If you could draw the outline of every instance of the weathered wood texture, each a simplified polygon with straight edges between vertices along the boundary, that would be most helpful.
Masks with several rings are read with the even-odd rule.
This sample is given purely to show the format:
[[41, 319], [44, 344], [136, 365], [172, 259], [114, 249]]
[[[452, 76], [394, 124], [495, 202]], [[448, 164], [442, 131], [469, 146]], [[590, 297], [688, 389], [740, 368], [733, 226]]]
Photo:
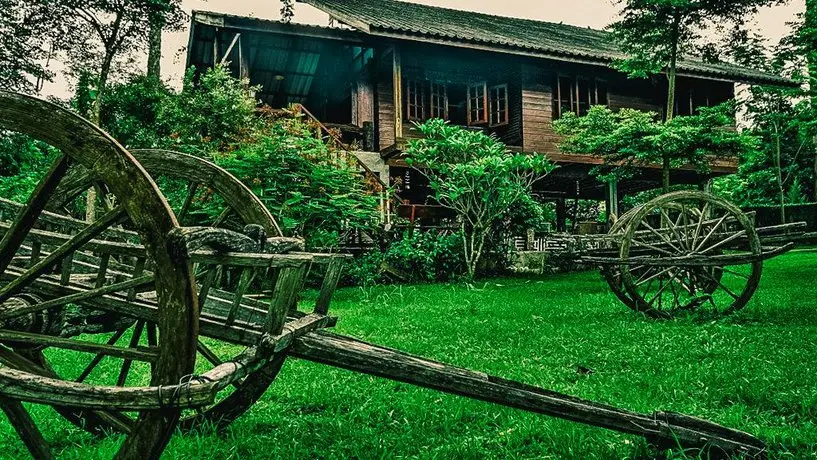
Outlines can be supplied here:
[[310, 333], [297, 340], [292, 349], [293, 356], [354, 371], [373, 375], [485, 401], [632, 434], [645, 436], [653, 442], [669, 443], [689, 448], [708, 448], [760, 458], [765, 455], [765, 444], [751, 435], [687, 416], [664, 412], [647, 415], [604, 405], [481, 373], [451, 366], [328, 332]]
[[396, 142], [395, 127], [396, 108], [394, 104], [394, 95], [393, 64], [391, 54], [381, 55], [377, 56], [378, 76], [376, 84], [376, 93], [377, 109], [376, 107], [378, 141], [379, 149], [385, 149], [391, 146]]
[[[7, 92], [0, 92], [0, 127], [32, 136], [57, 148], [68, 158], [89, 170], [104, 183], [124, 207], [144, 243], [146, 252], [154, 263], [160, 302], [156, 317], [160, 335], [158, 359], [153, 367], [152, 384], [159, 385], [176, 383], [185, 375], [192, 372], [198, 331], [198, 311], [191, 266], [188, 260], [173, 259], [167, 238], [168, 233], [178, 225], [173, 213], [156, 186], [137, 161], [114, 140], [98, 128], [60, 107], [38, 99]], [[161, 413], [144, 413], [132, 433], [126, 440], [119, 454], [121, 458], [140, 458], [158, 456], [164, 448], [178, 417], [178, 410], [169, 409]], [[13, 239], [24, 237], [27, 232], [7, 232], [6, 237]], [[18, 379], [7, 375], [11, 382], [20, 383]], [[50, 181], [46, 180], [42, 186], [49, 187]], [[43, 209], [38, 209], [33, 218], [37, 217]], [[4, 368], [3, 372], [15, 372]]]

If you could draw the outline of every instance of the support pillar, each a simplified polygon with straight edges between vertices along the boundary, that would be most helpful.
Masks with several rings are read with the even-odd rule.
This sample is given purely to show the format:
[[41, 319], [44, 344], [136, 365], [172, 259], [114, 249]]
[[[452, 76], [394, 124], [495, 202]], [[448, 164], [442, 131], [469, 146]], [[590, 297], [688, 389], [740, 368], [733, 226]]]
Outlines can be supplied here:
[[556, 212], [557, 232], [562, 233], [566, 232], [566, 226], [567, 210], [566, 203], [564, 198], [556, 199]]
[[618, 218], [620, 214], [619, 209], [618, 185], [616, 180], [614, 179], [606, 183], [605, 192], [605, 196], [607, 220], [608, 226], [611, 226]]

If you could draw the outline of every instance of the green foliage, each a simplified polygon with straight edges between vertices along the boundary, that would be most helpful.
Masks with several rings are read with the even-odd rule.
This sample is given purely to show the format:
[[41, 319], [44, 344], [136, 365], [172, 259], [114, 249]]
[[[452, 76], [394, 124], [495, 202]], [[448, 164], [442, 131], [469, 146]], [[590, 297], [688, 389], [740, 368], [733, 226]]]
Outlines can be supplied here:
[[596, 155], [604, 159], [604, 165], [593, 170], [603, 180], [633, 177], [642, 166], [659, 164], [667, 157], [672, 168], [690, 165], [703, 174], [708, 172], [713, 159], [749, 155], [757, 149], [757, 139], [753, 136], [730, 128], [734, 123], [734, 104], [726, 103], [719, 106], [708, 108], [701, 108], [699, 113], [691, 116], [677, 117], [667, 122], [661, 122], [657, 114], [630, 109], [625, 109], [615, 112], [604, 106], [593, 106], [585, 117], [568, 114], [553, 123], [555, 132], [566, 137], [559, 147], [566, 152]]
[[257, 102], [251, 95], [257, 88], [248, 87], [247, 82], [232, 78], [228, 69], [219, 66], [206, 70], [198, 79], [193, 68], [186, 71], [182, 91], [175, 92], [161, 82], [142, 76], [135, 77], [124, 83], [111, 85], [103, 100], [101, 110], [101, 125], [128, 148], [168, 148], [205, 156], [210, 152], [232, 150], [239, 143], [253, 141], [253, 136], [263, 131], [263, 121], [257, 114]]
[[[187, 152], [215, 162], [235, 174], [261, 198], [288, 233], [305, 237], [311, 247], [336, 247], [343, 232], [358, 229], [371, 230], [378, 219], [377, 200], [367, 192], [355, 164], [345, 162], [335, 149], [314, 135], [314, 129], [305, 121], [288, 114], [273, 116], [261, 109], [252, 95], [257, 88], [248, 87], [248, 82], [233, 78], [227, 69], [219, 66], [208, 70], [197, 77], [191, 68], [186, 74], [183, 87], [178, 93], [154, 79], [137, 76], [126, 83], [113, 85], [102, 100], [102, 127], [129, 148], [165, 148]], [[186, 184], [167, 181], [160, 185], [171, 202], [184, 200]], [[219, 213], [216, 203], [197, 203], [203, 213]]]
[[456, 280], [463, 271], [465, 266], [462, 247], [462, 236], [458, 234], [445, 234], [418, 231], [405, 233], [389, 244], [385, 251], [373, 250], [358, 256], [349, 263], [344, 271], [345, 283], [364, 287], [395, 280], [412, 283], [444, 282]]
[[[170, 140], [170, 135], [175, 129], [171, 126], [164, 113], [165, 111], [176, 112], [172, 107], [178, 103], [173, 98], [180, 98], [158, 80], [142, 76], [137, 76], [124, 83], [111, 85], [105, 95], [101, 112], [101, 125], [127, 148], [150, 148], [165, 147]], [[83, 107], [91, 105], [78, 96], [78, 110], [83, 113]]]
[[[762, 86], [753, 86], [742, 93], [740, 105], [745, 117], [751, 124], [750, 132], [760, 139], [759, 149], [749, 152], [741, 158], [739, 170], [735, 176], [718, 179], [715, 191], [741, 205], [748, 206], [780, 206], [803, 201], [807, 196], [815, 197], [815, 156], [817, 152], [814, 147], [815, 121], [814, 110], [809, 97], [807, 86], [801, 88]], [[794, 25], [791, 34], [783, 38], [777, 46], [770, 48], [764, 38], [748, 30], [736, 28], [722, 47], [724, 57], [733, 63], [755, 68], [803, 82], [807, 81], [809, 48], [808, 43], [809, 29], [806, 18], [802, 16]]]
[[21, 134], [7, 134], [0, 136], [0, 197], [19, 202], [25, 202], [40, 180], [44, 172], [48, 169], [56, 154], [55, 149]]
[[466, 130], [435, 118], [417, 126], [424, 138], [411, 141], [407, 150], [408, 162], [428, 177], [436, 201], [443, 206], [454, 210], [457, 214], [461, 228], [466, 266], [469, 275], [473, 276], [485, 248], [485, 240], [493, 224], [502, 218], [503, 214], [529, 195], [531, 186], [555, 167], [545, 156], [537, 154], [515, 154], [508, 151], [505, 145], [495, 138], [480, 131]]
[[51, 79], [54, 75], [48, 68], [49, 60], [54, 56], [50, 41], [51, 35], [55, 30], [60, 30], [58, 17], [53, 2], [39, 1], [0, 0], [0, 72], [0, 90], [12, 90], [32, 93], [40, 91], [36, 83]]
[[307, 238], [321, 237], [313, 243], [326, 244], [328, 234], [337, 234], [350, 229], [373, 230], [378, 218], [377, 202], [374, 196], [367, 193], [362, 180], [353, 165], [347, 164], [337, 158], [336, 152], [330, 149], [325, 142], [311, 134], [309, 125], [298, 119], [285, 117], [269, 121], [263, 134], [259, 134], [253, 142], [238, 144], [232, 152], [216, 155], [216, 162], [235, 174], [253, 190], [277, 217], [281, 218], [281, 224], [290, 232], [301, 235]]
[[237, 143], [248, 141], [263, 128], [262, 120], [258, 117], [256, 111], [259, 102], [250, 96], [260, 88], [249, 87], [248, 82], [232, 78], [228, 69], [218, 66], [205, 71], [196, 82], [194, 68], [189, 69], [185, 76], [183, 88], [173, 103], [163, 106], [159, 114], [159, 122], [174, 145], [182, 147], [191, 146], [208, 151], [228, 151]]
[[391, 244], [383, 259], [393, 268], [408, 275], [408, 281], [418, 282], [449, 281], [456, 278], [464, 270], [464, 265], [461, 235], [455, 234], [444, 235], [433, 232], [417, 232], [405, 234], [402, 238]]
[[697, 50], [696, 43], [708, 28], [722, 28], [726, 25], [741, 25], [755, 14], [760, 7], [783, 3], [783, 0], [616, 0], [621, 7], [620, 19], [609, 27], [624, 52], [628, 57], [616, 62], [615, 66], [632, 76], [641, 78], [664, 71], [673, 64], [672, 61]]

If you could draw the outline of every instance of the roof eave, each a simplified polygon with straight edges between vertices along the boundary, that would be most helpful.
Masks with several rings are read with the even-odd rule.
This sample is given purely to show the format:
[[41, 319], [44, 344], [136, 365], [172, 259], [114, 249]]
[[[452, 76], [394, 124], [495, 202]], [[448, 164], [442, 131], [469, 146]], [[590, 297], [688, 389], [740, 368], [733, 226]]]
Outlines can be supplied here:
[[[461, 38], [446, 37], [421, 34], [381, 27], [370, 27], [368, 34], [375, 36], [400, 40], [405, 40], [486, 51], [530, 57], [591, 65], [609, 67], [615, 59], [610, 57], [591, 56], [586, 54], [565, 52], [556, 50], [544, 51], [519, 46], [494, 44], [489, 42], [465, 40]], [[765, 85], [797, 87], [800, 83], [782, 78], [766, 78], [744, 75], [726, 75], [719, 73], [688, 70], [683, 70], [683, 63], [678, 74], [680, 76], [726, 82], [739, 83], [754, 85]]]

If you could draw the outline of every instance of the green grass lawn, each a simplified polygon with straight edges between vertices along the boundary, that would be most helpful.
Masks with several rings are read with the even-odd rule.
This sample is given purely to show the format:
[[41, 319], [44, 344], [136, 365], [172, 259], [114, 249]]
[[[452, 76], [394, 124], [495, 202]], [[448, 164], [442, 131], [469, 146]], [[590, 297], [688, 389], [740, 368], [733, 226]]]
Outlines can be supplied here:
[[[757, 435], [771, 446], [773, 458], [817, 458], [817, 252], [792, 253], [767, 263], [760, 289], [745, 311], [716, 321], [695, 316], [672, 321], [645, 320], [620, 305], [596, 272], [541, 277], [489, 280], [470, 288], [460, 285], [401, 286], [340, 290], [331, 310], [340, 317], [338, 332], [443, 361], [637, 411], [672, 410], [704, 418]], [[260, 403], [224, 433], [203, 432], [197, 435], [174, 436], [164, 458], [562, 458], [598, 459], [644, 457], [651, 455], [642, 439], [318, 365], [292, 359]], [[97, 441], [63, 423], [45, 407], [33, 411], [51, 443], [61, 448], [64, 458], [89, 459], [112, 455], [117, 439]], [[27, 453], [4, 419], [0, 426], [1, 458], [23, 458]], [[589, 374], [576, 371], [580, 367], [592, 369]]]

